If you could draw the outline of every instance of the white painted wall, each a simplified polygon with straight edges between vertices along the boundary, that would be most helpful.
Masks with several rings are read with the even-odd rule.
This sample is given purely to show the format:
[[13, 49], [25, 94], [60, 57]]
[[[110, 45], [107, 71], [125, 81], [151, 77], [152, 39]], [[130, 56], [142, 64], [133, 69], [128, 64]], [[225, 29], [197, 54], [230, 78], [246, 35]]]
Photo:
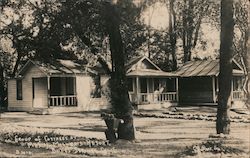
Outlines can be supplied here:
[[28, 111], [32, 110], [33, 107], [32, 106], [33, 101], [32, 94], [32, 78], [46, 77], [46, 75], [39, 69], [36, 66], [32, 65], [31, 65], [29, 69], [23, 74], [22, 85], [23, 95], [22, 100], [17, 100], [16, 95], [16, 81], [17, 80], [13, 79], [8, 80], [8, 109], [12, 111]]
[[[107, 97], [102, 96], [102, 98], [91, 98], [91, 90], [92, 85], [90, 84], [94, 84], [93, 79], [89, 76], [80, 76], [80, 75], [76, 77], [76, 90], [77, 94], [78, 106], [79, 108], [85, 111], [97, 111], [103, 109], [105, 109], [109, 107], [109, 104], [106, 98]], [[105, 84], [108, 81], [108, 77], [101, 77], [101, 85]]]
[[76, 77], [76, 90], [78, 105], [78, 107], [84, 110], [88, 110], [88, 106], [90, 102], [91, 84], [90, 86], [91, 81], [91, 77], [89, 76], [85, 76], [79, 75], [77, 76]]

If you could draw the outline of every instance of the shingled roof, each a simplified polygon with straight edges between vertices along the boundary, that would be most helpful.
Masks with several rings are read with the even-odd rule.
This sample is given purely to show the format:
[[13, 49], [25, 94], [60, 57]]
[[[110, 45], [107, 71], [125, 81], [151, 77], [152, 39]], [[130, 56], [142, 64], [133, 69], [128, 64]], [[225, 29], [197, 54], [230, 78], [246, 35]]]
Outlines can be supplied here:
[[[218, 76], [219, 74], [219, 60], [201, 60], [199, 61], [191, 61], [186, 63], [176, 71], [174, 72], [177, 76], [184, 77], [202, 76]], [[243, 75], [244, 73], [242, 69], [239, 65], [234, 59], [233, 62], [234, 65], [233, 68], [233, 74], [236, 75]]]
[[29, 66], [33, 64], [34, 65], [47, 75], [58, 74], [71, 74], [86, 73], [87, 71], [87, 67], [78, 61], [70, 60], [66, 60], [58, 59], [52, 61], [44, 62], [36, 60], [28, 60], [24, 66], [20, 70], [17, 74], [17, 76], [21, 75], [22, 74], [27, 70]]

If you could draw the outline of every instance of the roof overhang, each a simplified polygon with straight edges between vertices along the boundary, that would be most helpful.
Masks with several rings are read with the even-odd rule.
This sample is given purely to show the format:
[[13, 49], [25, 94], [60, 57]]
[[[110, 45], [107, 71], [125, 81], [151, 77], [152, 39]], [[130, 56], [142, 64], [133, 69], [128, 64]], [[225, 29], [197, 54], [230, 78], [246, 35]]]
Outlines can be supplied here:
[[169, 72], [167, 72], [156, 70], [151, 70], [145, 69], [147, 70], [138, 70], [132, 71], [126, 74], [127, 77], [154, 77], [156, 78], [159, 77], [157, 78], [162, 77], [178, 77], [174, 74]]

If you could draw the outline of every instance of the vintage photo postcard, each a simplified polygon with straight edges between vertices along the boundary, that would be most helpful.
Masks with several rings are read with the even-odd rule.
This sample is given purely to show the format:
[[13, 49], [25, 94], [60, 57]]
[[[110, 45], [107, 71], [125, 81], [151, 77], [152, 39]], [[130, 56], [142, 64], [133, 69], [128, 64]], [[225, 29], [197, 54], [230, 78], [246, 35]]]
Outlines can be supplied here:
[[53, 157], [64, 158], [78, 157], [133, 158], [250, 158], [250, 93], [249, 14], [250, 1], [246, 0], [0, 0], [0, 158], [20, 157], [47, 158]]

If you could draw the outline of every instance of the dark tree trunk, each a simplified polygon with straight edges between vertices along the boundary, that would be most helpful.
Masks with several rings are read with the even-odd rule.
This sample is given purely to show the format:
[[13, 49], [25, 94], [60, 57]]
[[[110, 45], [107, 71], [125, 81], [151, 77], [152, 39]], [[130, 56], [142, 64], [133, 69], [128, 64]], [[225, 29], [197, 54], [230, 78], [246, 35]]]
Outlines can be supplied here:
[[184, 63], [188, 61], [188, 56], [187, 41], [187, 30], [186, 32], [187, 24], [187, 19], [186, 15], [187, 17], [186, 13], [187, 15], [186, 10], [187, 10], [186, 7], [187, 7], [186, 0], [184, 0], [184, 9], [182, 13], [182, 28], [183, 26], [182, 31], [182, 40], [183, 44], [184, 58], [183, 63], [184, 61]]
[[190, 61], [191, 59], [191, 52], [193, 37], [194, 28], [193, 13], [192, 14], [193, 8], [193, 1], [191, 0], [184, 0], [184, 5], [185, 7], [182, 14], [183, 18], [183, 32], [182, 39], [183, 43], [184, 57], [184, 63]]
[[105, 12], [104, 10], [107, 29], [107, 32], [109, 36], [110, 43], [111, 55], [113, 66], [112, 64], [111, 85], [111, 98], [112, 102], [113, 112], [117, 118], [119, 118], [123, 120], [120, 124], [118, 128], [118, 139], [133, 140], [135, 139], [132, 110], [132, 105], [129, 99], [127, 84], [126, 79], [126, 75], [124, 63], [125, 56], [124, 51], [122, 40], [120, 32], [119, 23], [120, 19], [119, 18], [119, 14], [117, 10], [116, 5], [106, 1], [105, 6]]
[[234, 27], [233, 14], [233, 0], [221, 0], [221, 25], [220, 46], [220, 64], [219, 85], [219, 89], [218, 104], [217, 115], [216, 128], [217, 134], [223, 133], [224, 134], [229, 134], [230, 132], [230, 123], [229, 112], [231, 105], [231, 91], [232, 73], [232, 69], [233, 39], [233, 31]]
[[176, 30], [176, 15], [174, 9], [174, 0], [170, 0], [169, 9], [169, 32], [170, 36], [171, 52], [173, 65], [172, 66], [172, 70], [176, 70], [177, 69], [177, 65], [176, 48], [176, 37], [177, 39]]

